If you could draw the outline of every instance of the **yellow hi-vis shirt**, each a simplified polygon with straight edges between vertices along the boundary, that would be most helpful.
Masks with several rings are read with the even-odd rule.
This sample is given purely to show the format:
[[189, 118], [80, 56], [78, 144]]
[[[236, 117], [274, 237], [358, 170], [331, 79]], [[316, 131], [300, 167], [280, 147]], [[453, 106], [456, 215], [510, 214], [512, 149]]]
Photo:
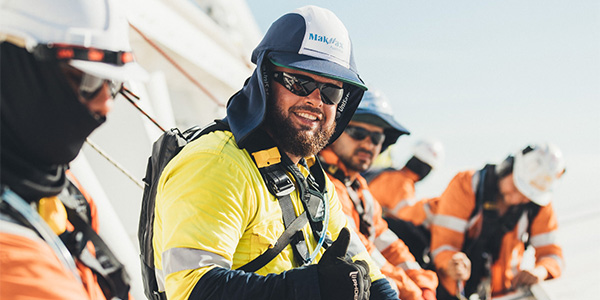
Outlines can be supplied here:
[[[217, 131], [203, 136], [186, 146], [165, 168], [157, 186], [153, 242], [158, 283], [161, 290], [165, 289], [170, 300], [187, 299], [198, 281], [205, 273], [216, 266], [231, 269], [239, 268], [252, 260], [274, 245], [285, 229], [278, 200], [268, 190], [255, 164], [246, 150], [239, 150], [231, 132]], [[347, 219], [343, 213], [332, 183], [326, 176], [326, 191], [325, 198], [328, 202], [330, 213], [327, 234], [335, 241], [342, 227], [347, 226]], [[293, 258], [292, 246], [288, 245], [280, 254], [256, 273], [262, 275], [281, 272], [298, 267]], [[384, 278], [354, 233], [348, 251], [354, 259], [361, 259], [369, 262], [371, 281]], [[317, 243], [308, 224], [302, 229], [310, 254], [315, 248]], [[304, 211], [297, 189], [291, 195], [296, 217]], [[304, 176], [308, 176], [309, 171], [300, 165], [300, 169]], [[314, 263], [318, 261], [325, 251], [321, 248]], [[314, 161], [312, 157], [306, 160], [311, 166]]]

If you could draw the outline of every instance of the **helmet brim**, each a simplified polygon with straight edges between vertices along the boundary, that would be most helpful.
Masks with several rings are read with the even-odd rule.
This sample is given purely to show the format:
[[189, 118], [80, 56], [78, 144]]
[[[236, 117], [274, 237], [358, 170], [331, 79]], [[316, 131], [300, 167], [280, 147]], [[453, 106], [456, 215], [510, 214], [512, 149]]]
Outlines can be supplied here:
[[68, 63], [73, 67], [91, 75], [108, 80], [123, 81], [145, 81], [149, 78], [147, 71], [141, 67], [137, 62], [130, 62], [122, 66], [118, 66], [106, 63], [80, 60], [72, 60]]
[[347, 68], [334, 62], [329, 61], [305, 55], [293, 53], [285, 52], [272, 51], [268, 53], [268, 57], [271, 62], [277, 66], [304, 71], [354, 85], [366, 91], [367, 87], [358, 75], [358, 74]]
[[[405, 134], [409, 135], [410, 134], [409, 130], [396, 121], [392, 115], [384, 114], [375, 114], [371, 111], [360, 108], [358, 108], [354, 114], [352, 120], [361, 122], [372, 123], [385, 129], [390, 129], [398, 131], [399, 135]], [[373, 121], [373, 119], [377, 120], [375, 124]]]

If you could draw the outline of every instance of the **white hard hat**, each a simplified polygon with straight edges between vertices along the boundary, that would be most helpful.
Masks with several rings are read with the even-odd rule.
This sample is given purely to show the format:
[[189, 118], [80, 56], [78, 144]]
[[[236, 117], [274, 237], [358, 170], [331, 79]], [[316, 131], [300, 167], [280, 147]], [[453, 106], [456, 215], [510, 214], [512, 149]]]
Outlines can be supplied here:
[[526, 147], [523, 151], [518, 151], [515, 155], [513, 170], [513, 177], [515, 185], [519, 191], [533, 202], [541, 206], [547, 205], [550, 201], [554, 183], [565, 172], [565, 163], [562, 153], [559, 148], [552, 144], [545, 143]]
[[414, 156], [423, 162], [427, 164], [433, 169], [439, 167], [443, 163], [445, 156], [443, 145], [440, 141], [433, 139], [425, 139], [417, 142], [413, 149]]
[[30, 52], [43, 57], [52, 56], [64, 60], [68, 60], [70, 65], [82, 71], [101, 78], [120, 81], [133, 80], [144, 80], [147, 76], [146, 71], [133, 61], [128, 35], [128, 24], [125, 16], [120, 14], [121, 10], [116, 8], [113, 0], [82, 1], [64, 0], [45, 1], [41, 0], [0, 0], [0, 40], [7, 40], [19, 46], [24, 47]]

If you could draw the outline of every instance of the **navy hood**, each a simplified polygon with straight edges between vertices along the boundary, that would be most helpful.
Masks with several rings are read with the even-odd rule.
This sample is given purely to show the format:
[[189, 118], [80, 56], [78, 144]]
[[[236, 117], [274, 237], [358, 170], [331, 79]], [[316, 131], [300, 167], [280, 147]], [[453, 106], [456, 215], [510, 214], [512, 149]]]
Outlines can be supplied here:
[[250, 78], [246, 82], [244, 87], [230, 98], [227, 105], [227, 121], [239, 147], [243, 149], [246, 144], [248, 136], [263, 124], [266, 114], [266, 102], [270, 88], [268, 69], [269, 64], [303, 71], [343, 82], [344, 94], [337, 108], [336, 119], [336, 129], [329, 142], [333, 142], [341, 134], [353, 115], [361, 100], [366, 87], [358, 74], [353, 56], [352, 46], [346, 28], [342, 23], [331, 11], [315, 6], [305, 6], [281, 17], [272, 24], [261, 42], [252, 53], [252, 60], [257, 66]]

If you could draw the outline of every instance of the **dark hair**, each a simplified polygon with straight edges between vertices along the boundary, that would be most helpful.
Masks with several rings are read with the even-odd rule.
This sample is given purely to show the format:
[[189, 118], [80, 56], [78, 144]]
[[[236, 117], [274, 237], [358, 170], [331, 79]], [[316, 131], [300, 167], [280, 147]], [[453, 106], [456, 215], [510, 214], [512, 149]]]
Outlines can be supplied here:
[[514, 165], [514, 156], [510, 155], [502, 162], [498, 165], [496, 167], [495, 172], [498, 178], [499, 179], [503, 178], [511, 174], [512, 174]]
[[[509, 175], [513, 172], [514, 162], [514, 156], [510, 155], [501, 163], [497, 166], [496, 167], [496, 175], [497, 175], [499, 179], [503, 178]], [[521, 151], [523, 155], [533, 151], [533, 148], [530, 146], [528, 146]]]

